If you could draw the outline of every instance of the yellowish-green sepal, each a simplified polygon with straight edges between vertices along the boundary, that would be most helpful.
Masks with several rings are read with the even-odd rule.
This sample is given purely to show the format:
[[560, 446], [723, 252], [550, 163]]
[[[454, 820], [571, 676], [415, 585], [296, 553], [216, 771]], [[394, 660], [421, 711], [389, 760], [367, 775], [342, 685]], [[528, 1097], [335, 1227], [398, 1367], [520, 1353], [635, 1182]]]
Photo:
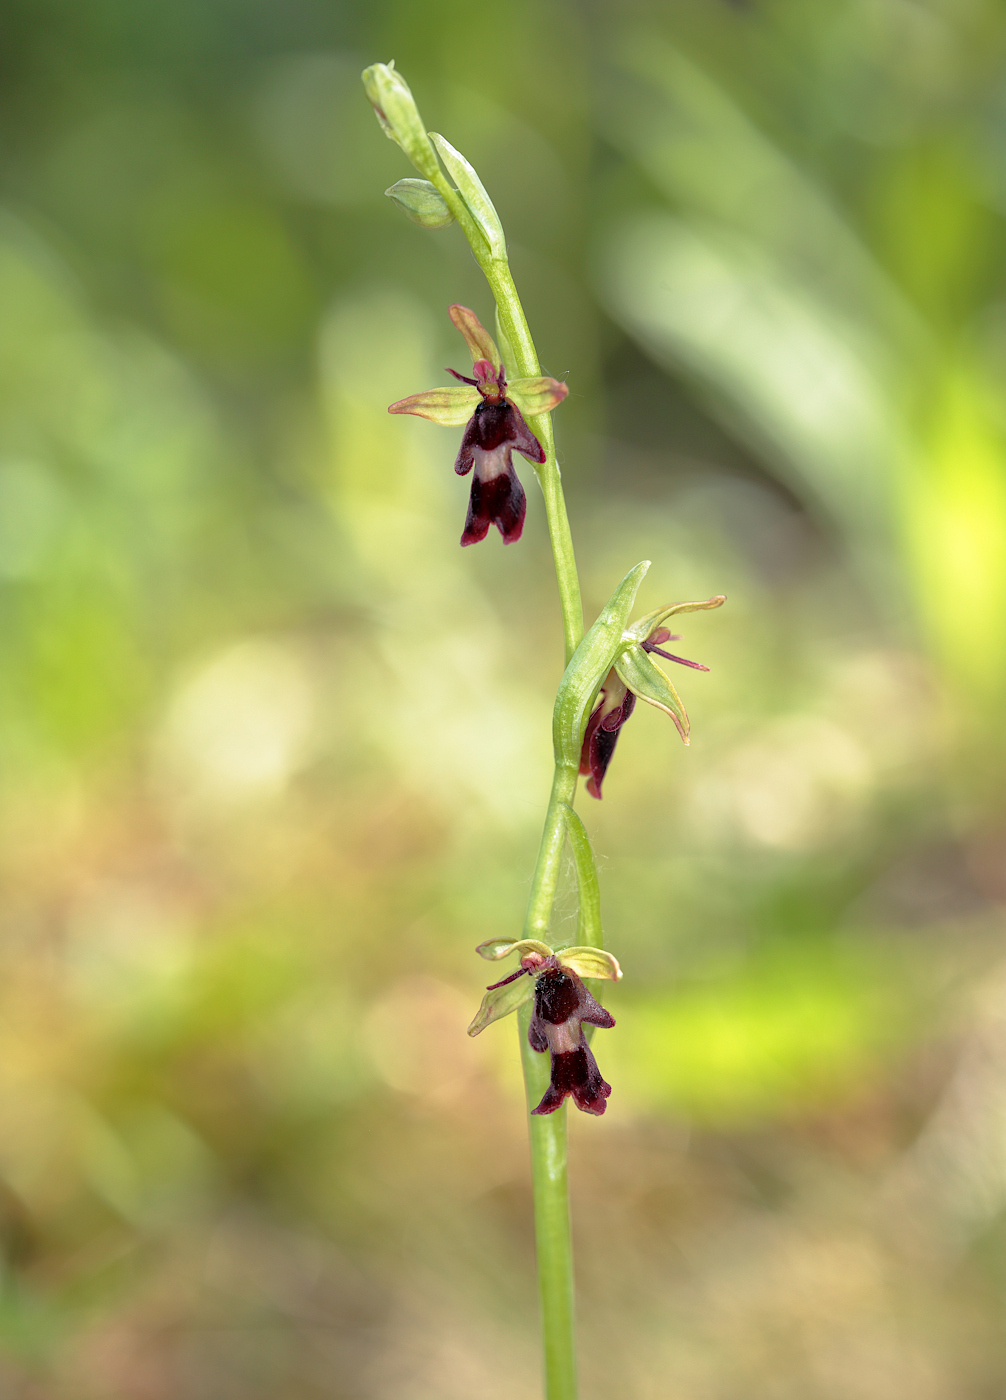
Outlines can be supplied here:
[[506, 243], [501, 221], [489, 196], [473, 167], [447, 140], [437, 133], [431, 132], [429, 136], [466, 204], [485, 237], [493, 258], [506, 260]]
[[486, 960], [498, 961], [516, 951], [521, 959], [528, 953], [532, 952], [540, 954], [544, 957], [550, 957], [553, 951], [547, 943], [532, 939], [515, 940], [500, 938], [486, 940], [476, 948], [476, 952]]
[[560, 966], [570, 969], [582, 978], [605, 978], [615, 981], [621, 980], [623, 974], [617, 959], [607, 951], [599, 948], [587, 946], [576, 946], [559, 951], [555, 955]]
[[569, 389], [565, 383], [546, 376], [536, 377], [515, 379], [507, 385], [507, 396], [518, 408], [525, 417], [535, 416], [552, 410], [566, 398]]
[[411, 178], [402, 178], [384, 192], [406, 215], [414, 223], [424, 228], [439, 229], [447, 227], [454, 222], [454, 216], [442, 196], [432, 183], [426, 180]]
[[535, 987], [535, 978], [529, 974], [503, 985], [486, 991], [478, 1012], [468, 1028], [468, 1035], [474, 1037], [493, 1022], [516, 1011], [533, 996]]
[[663, 671], [640, 646], [632, 645], [615, 658], [615, 671], [625, 685], [638, 697], [663, 710], [672, 718], [684, 742], [688, 744], [689, 720], [682, 702], [671, 682]]
[[626, 639], [643, 642], [669, 618], [677, 614], [717, 608], [726, 601], [725, 595], [718, 595], [706, 601], [684, 602], [659, 608], [634, 622], [625, 632]]
[[458, 385], [425, 391], [396, 402], [389, 406], [388, 413], [420, 416], [443, 426], [458, 426], [466, 423], [472, 416], [480, 400], [477, 388]]

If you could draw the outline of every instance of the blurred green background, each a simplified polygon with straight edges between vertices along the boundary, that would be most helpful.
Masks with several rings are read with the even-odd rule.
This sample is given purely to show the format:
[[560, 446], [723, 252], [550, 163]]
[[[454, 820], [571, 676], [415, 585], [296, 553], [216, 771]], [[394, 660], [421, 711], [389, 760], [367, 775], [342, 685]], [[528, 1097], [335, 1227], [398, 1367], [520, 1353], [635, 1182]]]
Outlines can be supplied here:
[[[490, 298], [459, 232], [414, 229], [381, 193], [411, 168], [378, 128], [358, 82], [364, 64], [395, 58], [428, 121], [474, 161], [499, 208], [544, 368], [571, 385], [555, 429], [590, 616], [637, 558], [653, 558], [640, 607], [726, 592], [723, 612], [684, 617], [682, 651], [713, 670], [676, 675], [693, 721], [691, 749], [646, 705], [623, 733], [602, 802], [580, 801], [600, 858], [607, 936], [627, 975], [607, 999], [619, 1023], [594, 1046], [614, 1092], [604, 1121], [572, 1115], [571, 1154], [584, 1393], [647, 1400], [980, 1400], [1006, 1385], [1006, 964], [1003, 953], [1006, 628], [1006, 10], [991, 0], [697, 0], [469, 5], [303, 0], [3, 0], [0, 242], [0, 1395], [28, 1400], [531, 1400], [540, 1385], [526, 1139], [514, 1026], [464, 1036], [486, 978], [473, 945], [519, 928], [550, 778], [549, 718], [562, 641], [539, 495], [524, 464], [530, 514], [522, 543], [458, 549], [468, 489], [451, 471], [458, 435], [384, 410], [467, 362], [445, 308], [459, 300], [490, 319]], [[558, 921], [576, 913], [568, 870]]]

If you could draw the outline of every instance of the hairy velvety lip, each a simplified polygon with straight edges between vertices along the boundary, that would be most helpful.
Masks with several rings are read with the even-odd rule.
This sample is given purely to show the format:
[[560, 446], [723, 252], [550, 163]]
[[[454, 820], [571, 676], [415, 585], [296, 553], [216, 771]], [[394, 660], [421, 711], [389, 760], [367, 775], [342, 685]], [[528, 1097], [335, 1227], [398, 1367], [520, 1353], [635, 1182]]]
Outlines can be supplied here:
[[538, 1053], [548, 1049], [551, 1054], [551, 1075], [548, 1090], [532, 1113], [538, 1115], [553, 1113], [570, 1094], [580, 1110], [596, 1115], [604, 1114], [611, 1087], [602, 1077], [594, 1057], [585, 1040], [583, 1023], [609, 1028], [615, 1025], [614, 1019], [594, 998], [574, 971], [546, 963], [539, 968], [536, 978], [534, 1011], [528, 1030], [529, 1043]]

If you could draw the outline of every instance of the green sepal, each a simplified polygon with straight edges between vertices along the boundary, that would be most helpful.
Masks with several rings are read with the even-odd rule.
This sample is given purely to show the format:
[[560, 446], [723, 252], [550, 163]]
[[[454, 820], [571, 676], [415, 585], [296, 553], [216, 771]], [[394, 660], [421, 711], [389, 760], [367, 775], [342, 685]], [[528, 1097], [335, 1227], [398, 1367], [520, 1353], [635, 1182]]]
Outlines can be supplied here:
[[684, 742], [688, 744], [689, 720], [682, 702], [675, 689], [664, 672], [641, 647], [633, 644], [616, 658], [614, 664], [616, 672], [625, 685], [638, 697], [663, 710], [672, 718]]
[[626, 631], [626, 639], [642, 642], [661, 626], [666, 619], [676, 614], [717, 608], [726, 601], [726, 595], [717, 595], [710, 599], [702, 601], [680, 603], [659, 608], [634, 622]]
[[495, 370], [499, 369], [502, 362], [499, 350], [489, 333], [472, 310], [460, 304], [452, 304], [449, 308], [449, 315], [454, 325], [464, 337], [474, 363], [481, 359], [490, 360]]
[[580, 946], [565, 949], [555, 954], [558, 964], [573, 971], [582, 978], [605, 978], [615, 981], [621, 980], [623, 974], [617, 959], [607, 951], [596, 947]]
[[388, 412], [395, 414], [411, 414], [425, 418], [443, 426], [458, 426], [466, 423], [473, 415], [481, 397], [476, 387], [459, 385], [439, 388], [412, 395], [389, 406]]
[[506, 260], [506, 242], [501, 222], [489, 196], [473, 167], [446, 139], [437, 133], [431, 132], [429, 136], [472, 215], [482, 231], [494, 259]]
[[415, 167], [425, 176], [432, 178], [440, 176], [439, 165], [407, 82], [396, 70], [393, 61], [387, 64], [380, 63], [369, 66], [362, 75], [365, 92], [386, 135], [401, 147]]
[[553, 713], [553, 742], [556, 765], [579, 768], [584, 730], [599, 690], [612, 665], [618, 649], [624, 645], [623, 632], [641, 582], [650, 565], [648, 559], [636, 565], [624, 578], [575, 651], [559, 683]]
[[521, 958], [531, 951], [546, 957], [552, 956], [553, 949], [546, 943], [532, 939], [515, 940], [502, 938], [494, 938], [484, 942], [476, 947], [476, 952], [486, 960], [497, 961], [508, 956], [516, 950]]
[[565, 383], [546, 376], [519, 378], [507, 384], [506, 397], [513, 402], [525, 417], [536, 416], [550, 411], [565, 399], [568, 393], [568, 387]]
[[433, 229], [446, 228], [454, 222], [454, 215], [435, 186], [427, 180], [411, 178], [403, 178], [384, 191], [412, 222], [422, 227]]
[[517, 1010], [533, 996], [535, 988], [535, 977], [529, 974], [504, 985], [486, 991], [479, 1009], [468, 1029], [468, 1035], [473, 1037], [477, 1035], [491, 1023]]

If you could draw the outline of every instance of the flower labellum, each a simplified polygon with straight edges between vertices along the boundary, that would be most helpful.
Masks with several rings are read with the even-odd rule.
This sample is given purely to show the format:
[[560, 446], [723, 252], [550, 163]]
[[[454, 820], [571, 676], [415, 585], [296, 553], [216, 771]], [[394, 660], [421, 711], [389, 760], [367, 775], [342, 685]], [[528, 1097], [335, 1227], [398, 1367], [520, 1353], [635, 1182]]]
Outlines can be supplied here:
[[520, 539], [526, 512], [526, 497], [511, 460], [515, 450], [537, 465], [546, 462], [546, 452], [525, 421], [524, 412], [533, 416], [548, 412], [564, 399], [568, 391], [564, 383], [544, 376], [516, 379], [508, 385], [502, 359], [495, 344], [472, 310], [457, 304], [450, 306], [450, 318], [464, 336], [473, 357], [473, 378], [448, 370], [464, 387], [447, 387], [413, 395], [391, 405], [388, 412], [414, 414], [446, 426], [466, 425], [454, 468], [460, 476], [474, 470], [467, 517], [461, 540], [462, 547], [483, 540], [492, 524], [497, 527], [505, 545]]
[[584, 1035], [583, 1024], [612, 1028], [615, 1019], [599, 1004], [583, 984], [582, 978], [604, 976], [616, 981], [623, 975], [616, 959], [601, 949], [584, 946], [555, 951], [537, 940], [491, 940], [478, 948], [480, 955], [494, 960], [517, 950], [522, 957], [519, 970], [488, 988], [479, 1011], [468, 1032], [475, 1036], [491, 1022], [517, 1009], [533, 996], [534, 1008], [528, 1031], [528, 1041], [534, 1051], [551, 1053], [551, 1075], [548, 1089], [532, 1113], [540, 1116], [555, 1111], [570, 1094], [578, 1108], [595, 1115], [603, 1115], [611, 1088], [603, 1079]]
[[652, 653], [696, 670], [708, 671], [708, 667], [664, 651], [663, 643], [680, 639], [661, 624], [676, 612], [706, 610], [720, 606], [726, 600], [722, 594], [707, 601], [677, 604], [657, 610], [630, 627], [623, 635], [626, 645], [619, 654], [599, 690], [597, 703], [587, 722], [581, 750], [580, 773], [589, 775], [585, 788], [594, 798], [601, 799], [601, 787], [621, 729], [633, 712], [638, 697], [665, 711], [674, 722], [684, 742], [688, 744], [689, 720], [680, 698], [664, 672], [651, 658]]
[[598, 1116], [604, 1113], [611, 1087], [603, 1078], [584, 1036], [583, 1022], [611, 1029], [615, 1024], [614, 1018], [595, 1000], [576, 973], [550, 959], [538, 969], [535, 978], [535, 1006], [528, 1032], [529, 1043], [536, 1052], [551, 1052], [551, 1074], [549, 1088], [532, 1114], [541, 1115], [551, 1113], [571, 1094], [578, 1109]]

